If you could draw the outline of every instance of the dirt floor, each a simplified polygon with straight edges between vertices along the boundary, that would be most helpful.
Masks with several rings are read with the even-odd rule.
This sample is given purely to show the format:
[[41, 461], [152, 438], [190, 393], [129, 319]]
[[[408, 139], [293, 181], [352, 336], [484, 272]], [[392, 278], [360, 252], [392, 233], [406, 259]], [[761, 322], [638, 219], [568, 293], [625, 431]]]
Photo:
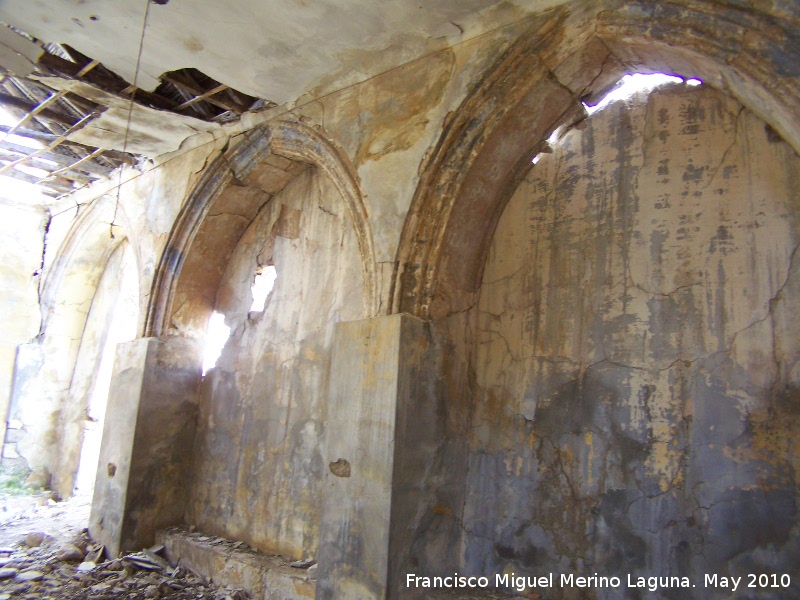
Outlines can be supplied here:
[[90, 499], [77, 497], [65, 502], [54, 502], [47, 494], [31, 495], [14, 495], [0, 494], [0, 600], [16, 599], [93, 600], [126, 598], [135, 599], [176, 599], [242, 600], [247, 597], [243, 592], [215, 586], [182, 568], [170, 566], [161, 556], [162, 549], [156, 547], [109, 561], [102, 557], [102, 547], [92, 543], [86, 532], [90, 508]]

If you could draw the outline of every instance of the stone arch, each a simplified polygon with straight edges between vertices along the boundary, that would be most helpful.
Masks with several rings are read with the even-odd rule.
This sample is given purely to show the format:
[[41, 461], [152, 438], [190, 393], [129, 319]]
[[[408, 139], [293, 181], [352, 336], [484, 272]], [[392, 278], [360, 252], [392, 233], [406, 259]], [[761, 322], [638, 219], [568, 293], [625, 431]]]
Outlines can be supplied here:
[[449, 315], [473, 305], [480, 281], [486, 253], [498, 220], [511, 193], [530, 168], [533, 155], [546, 148], [546, 139], [557, 127], [572, 126], [586, 117], [580, 100], [596, 98], [628, 72], [668, 72], [697, 78], [731, 95], [769, 124], [796, 150], [800, 150], [800, 45], [795, 34], [799, 16], [780, 9], [764, 10], [705, 1], [686, 6], [676, 3], [618, 3], [606, 11], [601, 3], [563, 6], [533, 19], [529, 27], [488, 72], [445, 125], [443, 133], [422, 166], [420, 180], [401, 236], [391, 290], [392, 312], [407, 312], [425, 318]]
[[[354, 229], [362, 261], [364, 316], [375, 316], [377, 308], [376, 265], [366, 205], [355, 170], [346, 157], [317, 130], [298, 122], [278, 121], [248, 131], [238, 145], [217, 158], [195, 187], [176, 222], [156, 273], [145, 328], [146, 336], [162, 336], [173, 333], [199, 338], [212, 311], [217, 288], [228, 260], [242, 234], [253, 221], [261, 207], [307, 165], [313, 165], [330, 179], [342, 198]], [[232, 217], [224, 230], [208, 231], [208, 219], [227, 214]], [[241, 187], [241, 193], [224, 194], [232, 185]]]
[[[22, 423], [24, 433], [18, 434], [17, 449], [42, 484], [48, 484], [63, 498], [72, 494], [83, 437], [82, 422], [86, 412], [87, 396], [73, 397], [73, 384], [78, 359], [100, 284], [112, 260], [124, 246], [131, 250], [134, 265], [138, 265], [139, 258], [134, 245], [129, 243], [127, 221], [123, 211], [112, 196], [106, 195], [81, 208], [59, 248], [52, 264], [46, 271], [40, 294], [41, 327], [38, 337], [18, 349], [9, 417]], [[121, 261], [117, 260], [114, 268], [119, 268]]]
[[[100, 274], [92, 274], [88, 280], [96, 284], [108, 259], [118, 247], [129, 239], [126, 232], [130, 230], [123, 210], [117, 207], [117, 203], [113, 197], [107, 195], [99, 198], [80, 210], [59, 249], [51, 267], [46, 270], [42, 286], [40, 306], [42, 313], [41, 332], [45, 334], [58, 319], [57, 305], [60, 297], [66, 297], [65, 290], [75, 278], [75, 268], [79, 265], [90, 267], [93, 271], [100, 268]], [[91, 302], [92, 286], [84, 287], [83, 295], [79, 289], [69, 296], [71, 301], [77, 305]], [[140, 262], [137, 252], [136, 263]]]

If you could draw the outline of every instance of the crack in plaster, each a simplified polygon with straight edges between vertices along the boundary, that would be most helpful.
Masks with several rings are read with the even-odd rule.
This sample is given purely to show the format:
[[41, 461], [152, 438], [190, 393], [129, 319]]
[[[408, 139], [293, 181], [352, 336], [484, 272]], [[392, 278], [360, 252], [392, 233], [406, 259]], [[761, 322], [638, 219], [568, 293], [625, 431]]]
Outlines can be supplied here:
[[580, 98], [581, 99], [593, 92], [592, 88], [597, 81], [604, 73], [606, 65], [609, 63], [610, 59], [619, 60], [602, 38], [597, 35], [597, 27], [598, 21], [595, 21], [594, 26], [594, 33], [592, 37], [600, 42], [606, 50], [606, 54], [599, 68], [597, 73], [589, 83], [581, 89]]
[[630, 276], [630, 286], [650, 296], [658, 296], [668, 298], [682, 290], [701, 285], [701, 282], [697, 282], [679, 286], [668, 292], [658, 292], [651, 290], [649, 290], [640, 284], [634, 281], [632, 276]]
[[[800, 241], [794, 247], [790, 255], [786, 276], [780, 287], [776, 292], [767, 302], [767, 312], [762, 316], [752, 321], [746, 326], [732, 334], [731, 341], [726, 350], [720, 351], [712, 354], [711, 356], [722, 353], [732, 353], [738, 335], [769, 319], [772, 325], [772, 335], [773, 341], [772, 345], [773, 357], [776, 366], [780, 367], [781, 362], [777, 354], [778, 341], [776, 337], [776, 329], [774, 321], [774, 310], [776, 305], [780, 300], [784, 290], [791, 280], [795, 259], [800, 248]], [[780, 381], [776, 381], [773, 385], [773, 393], [774, 387]]]
[[53, 216], [49, 208], [47, 208], [45, 214], [45, 219], [42, 236], [42, 249], [39, 269], [33, 274], [38, 277], [37, 286], [37, 293], [40, 317], [39, 331], [36, 337], [40, 337], [44, 334], [45, 320], [44, 312], [41, 310], [44, 281], [43, 273], [44, 274], [47, 250], [47, 240], [51, 225]]
[[733, 140], [732, 140], [723, 153], [719, 162], [714, 169], [706, 185], [701, 189], [705, 190], [711, 186], [720, 170], [725, 163], [730, 152], [737, 147], [740, 135], [740, 123], [742, 118], [746, 113], [746, 108], [741, 105], [735, 117], [734, 132]]

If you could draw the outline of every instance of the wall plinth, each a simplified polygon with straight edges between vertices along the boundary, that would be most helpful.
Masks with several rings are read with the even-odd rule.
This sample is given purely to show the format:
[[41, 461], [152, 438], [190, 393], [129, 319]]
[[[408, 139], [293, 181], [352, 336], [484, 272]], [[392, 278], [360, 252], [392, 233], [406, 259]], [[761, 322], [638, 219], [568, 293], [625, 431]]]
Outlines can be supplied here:
[[200, 376], [200, 350], [195, 339], [175, 338], [143, 338], [119, 345], [112, 379], [90, 519], [90, 533], [95, 540], [105, 545], [108, 555], [115, 556], [122, 551], [135, 550], [153, 543], [156, 531], [183, 522], [197, 413], [197, 387]]
[[328, 469], [324, 491], [319, 560], [318, 600], [409, 597], [409, 590], [403, 589], [404, 577], [400, 571], [405, 567], [413, 536], [408, 524], [418, 507], [424, 504], [424, 472], [436, 448], [436, 415], [424, 415], [417, 404], [429, 399], [428, 388], [432, 381], [432, 349], [426, 323], [406, 314], [337, 324], [332, 361], [326, 458]]

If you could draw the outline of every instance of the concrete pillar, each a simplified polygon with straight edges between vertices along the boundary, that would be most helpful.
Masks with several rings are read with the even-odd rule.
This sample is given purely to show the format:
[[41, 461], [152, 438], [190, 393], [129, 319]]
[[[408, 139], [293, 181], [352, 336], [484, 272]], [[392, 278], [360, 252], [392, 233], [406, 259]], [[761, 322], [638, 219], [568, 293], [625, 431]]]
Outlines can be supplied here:
[[329, 469], [324, 490], [319, 553], [318, 600], [357, 600], [409, 597], [409, 590], [398, 593], [404, 582], [403, 570], [413, 538], [412, 517], [426, 500], [424, 472], [430, 465], [436, 446], [436, 411], [423, 412], [432, 399], [436, 368], [426, 323], [407, 315], [394, 315], [356, 322], [338, 323], [334, 336], [329, 396], [326, 457]]
[[95, 540], [105, 545], [108, 556], [152, 545], [159, 529], [182, 523], [185, 511], [197, 415], [197, 389], [201, 373], [200, 361], [201, 349], [196, 340], [175, 338], [142, 338], [118, 345], [110, 389], [90, 518], [90, 533]]

